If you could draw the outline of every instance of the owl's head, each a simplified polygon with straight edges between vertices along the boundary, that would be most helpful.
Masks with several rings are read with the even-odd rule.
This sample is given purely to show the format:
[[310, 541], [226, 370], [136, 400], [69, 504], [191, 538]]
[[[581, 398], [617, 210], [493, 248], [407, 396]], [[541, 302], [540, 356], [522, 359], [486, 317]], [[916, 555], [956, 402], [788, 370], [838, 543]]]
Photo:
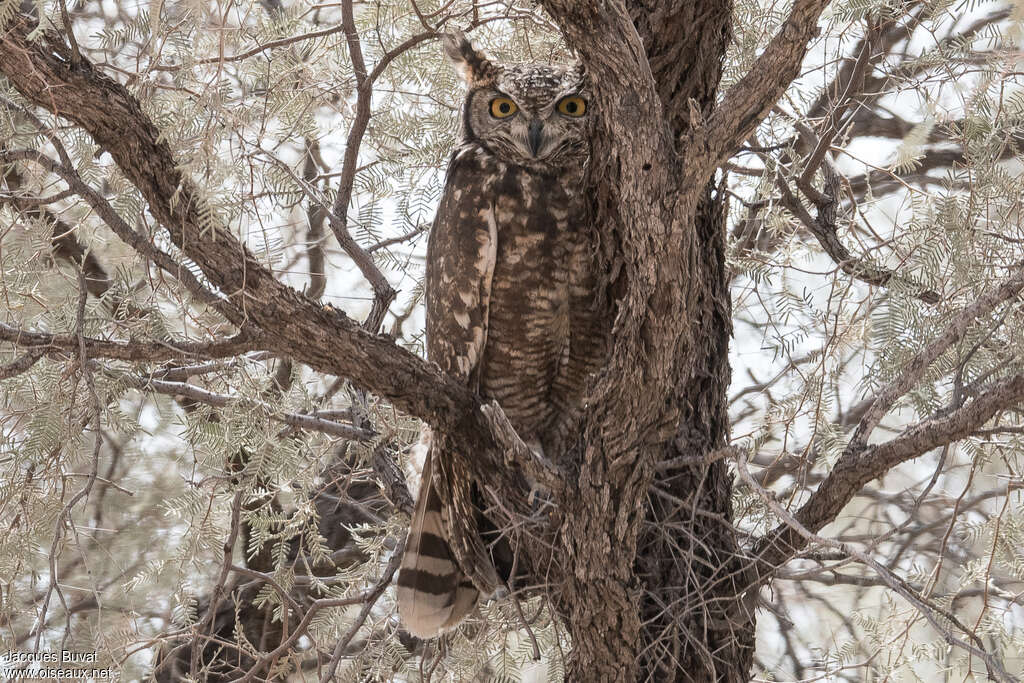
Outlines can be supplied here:
[[474, 48], [460, 31], [444, 37], [445, 51], [469, 87], [463, 111], [463, 135], [465, 140], [480, 144], [502, 161], [538, 173], [557, 172], [583, 166], [589, 153], [588, 137], [590, 112], [585, 76], [581, 68], [538, 64], [508, 65], [495, 63]]

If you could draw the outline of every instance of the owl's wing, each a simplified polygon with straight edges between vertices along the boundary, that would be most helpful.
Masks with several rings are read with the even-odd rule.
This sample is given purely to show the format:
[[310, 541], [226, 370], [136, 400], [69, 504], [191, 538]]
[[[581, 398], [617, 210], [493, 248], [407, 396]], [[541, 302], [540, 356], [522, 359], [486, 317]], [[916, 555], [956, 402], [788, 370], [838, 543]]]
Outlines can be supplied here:
[[483, 172], [472, 148], [455, 154], [450, 163], [444, 191], [428, 242], [425, 285], [427, 357], [448, 374], [468, 383], [475, 391], [479, 376], [479, 364], [486, 341], [486, 330], [492, 278], [496, 259], [497, 238], [493, 204], [481, 187]]
[[[484, 175], [472, 149], [455, 153], [449, 166], [445, 188], [429, 239], [425, 283], [427, 358], [475, 390], [479, 381], [481, 360], [487, 336], [488, 306], [498, 243], [493, 207], [479, 185]], [[429, 443], [419, 494], [398, 579], [398, 605], [407, 630], [421, 637], [430, 637], [455, 626], [474, 608], [481, 589], [489, 594], [497, 587], [498, 579], [481, 536], [469, 473], [459, 470], [455, 460], [445, 450], [449, 443], [442, 435], [434, 434]]]

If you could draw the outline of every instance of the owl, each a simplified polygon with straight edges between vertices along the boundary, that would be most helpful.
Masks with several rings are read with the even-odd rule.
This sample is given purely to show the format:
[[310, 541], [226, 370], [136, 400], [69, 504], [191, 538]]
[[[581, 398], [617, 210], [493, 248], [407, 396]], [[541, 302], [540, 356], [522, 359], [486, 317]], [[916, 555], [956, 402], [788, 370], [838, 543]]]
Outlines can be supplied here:
[[[591, 107], [584, 72], [578, 67], [497, 64], [475, 49], [461, 33], [446, 36], [445, 50], [469, 88], [462, 109], [462, 139], [448, 165], [443, 195], [429, 236], [425, 280], [427, 358], [487, 400], [496, 400], [521, 438], [539, 454], [558, 459], [581, 415], [588, 377], [601, 367], [605, 344], [598, 320], [597, 281], [588, 203], [582, 191], [590, 156]], [[407, 631], [428, 638], [458, 625], [483, 595], [490, 594], [502, 584], [494, 554], [496, 532], [481, 512], [482, 495], [468, 473], [460, 469], [443, 434], [424, 432], [420, 439], [426, 451], [418, 499], [397, 581], [399, 611]]]

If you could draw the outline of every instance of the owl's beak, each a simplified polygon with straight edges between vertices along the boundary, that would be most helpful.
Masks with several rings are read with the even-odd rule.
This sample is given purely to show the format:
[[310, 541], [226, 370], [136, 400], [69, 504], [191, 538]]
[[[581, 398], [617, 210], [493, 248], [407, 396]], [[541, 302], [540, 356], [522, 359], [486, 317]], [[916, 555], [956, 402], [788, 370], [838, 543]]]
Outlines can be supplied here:
[[530, 121], [528, 128], [528, 141], [532, 157], [536, 157], [540, 149], [543, 142], [543, 123], [538, 119], [534, 119]]

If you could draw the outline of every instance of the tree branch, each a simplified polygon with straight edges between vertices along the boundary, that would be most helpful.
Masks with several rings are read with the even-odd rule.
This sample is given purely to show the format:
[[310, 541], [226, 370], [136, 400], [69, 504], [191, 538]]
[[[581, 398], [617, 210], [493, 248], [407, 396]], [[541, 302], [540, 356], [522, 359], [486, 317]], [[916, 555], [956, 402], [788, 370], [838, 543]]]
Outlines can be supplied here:
[[692, 172], [697, 177], [709, 177], [714, 169], [728, 159], [764, 118], [797, 76], [810, 40], [819, 34], [818, 19], [831, 0], [796, 0], [788, 17], [775, 36], [747, 74], [729, 89], [704, 126], [692, 135], [689, 147], [697, 152], [694, 156], [700, 158], [700, 167]]
[[[1024, 402], [1024, 375], [1015, 375], [996, 384], [968, 404], [947, 414], [931, 418], [909, 427], [889, 441], [869, 446], [855, 440], [850, 443], [827, 477], [793, 517], [814, 534], [832, 521], [865, 484], [881, 476], [900, 463], [916, 458], [930, 450], [970, 435], [1000, 411]], [[760, 583], [770, 578], [775, 569], [782, 566], [806, 546], [808, 540], [789, 524], [782, 524], [756, 545], [753, 555]]]
[[150, 378], [133, 376], [121, 373], [110, 373], [115, 380], [137, 390], [175, 396], [180, 396], [211, 406], [222, 407], [232, 404], [263, 411], [269, 418], [297, 428], [324, 433], [350, 440], [367, 441], [375, 436], [374, 432], [343, 424], [314, 415], [278, 411], [271, 405], [262, 401], [212, 392], [189, 383], [160, 380]]
[[313, 40], [329, 36], [344, 30], [342, 25], [338, 24], [320, 30], [270, 41], [253, 47], [239, 54], [202, 59], [188, 65], [166, 65], [156, 64], [147, 68], [153, 71], [176, 71], [186, 68], [191, 68], [202, 65], [222, 64], [246, 59], [266, 51], [285, 46], [306, 40]]
[[[822, 214], [828, 215], [835, 212], [819, 211], [818, 219], [812, 216], [790, 189], [787, 181], [780, 171], [776, 179], [776, 184], [779, 189], [782, 203], [804, 226], [816, 239], [826, 253], [843, 272], [860, 281], [877, 286], [886, 286], [899, 274], [890, 269], [879, 267], [852, 255], [847, 248], [839, 239], [834, 221], [822, 221]], [[926, 303], [931, 304], [938, 303], [941, 298], [939, 294], [916, 283], [912, 283], [916, 286], [915, 296]], [[836, 197], [832, 196], [838, 191], [838, 183], [831, 183], [829, 198], [826, 202], [830, 207], [834, 207]], [[830, 176], [837, 173], [829, 164], [824, 172]]]
[[229, 338], [204, 342], [180, 341], [172, 340], [153, 342], [121, 342], [84, 337], [80, 340], [75, 335], [60, 335], [24, 330], [0, 322], [0, 341], [6, 341], [44, 355], [55, 352], [69, 353], [78, 351], [80, 341], [84, 344], [88, 357], [135, 361], [160, 362], [185, 358], [201, 358], [205, 359], [229, 357], [261, 348], [262, 336], [251, 331], [245, 331]]
[[[822, 123], [820, 132], [814, 136], [815, 140], [813, 150], [806, 161], [802, 172], [796, 184], [810, 198], [815, 202], [812, 184], [813, 176], [824, 161], [832, 143], [844, 126], [842, 118], [852, 101], [862, 90], [869, 65], [875, 57], [874, 46], [883, 28], [869, 17], [867, 34], [862, 38], [858, 47], [858, 55], [850, 72], [842, 93], [832, 107], [829, 114]], [[825, 201], [835, 204], [839, 198], [830, 195]]]
[[[999, 661], [987, 650], [978, 635], [963, 624], [951, 613], [922, 596], [902, 578], [867, 554], [847, 544], [835, 540], [817, 536], [786, 510], [752, 477], [747, 467], [745, 455], [741, 454], [736, 460], [737, 469], [741, 479], [755, 491], [788, 528], [800, 535], [804, 542], [814, 542], [833, 548], [873, 569], [881, 579], [882, 583], [900, 595], [919, 611], [948, 644], [960, 647], [984, 660], [990, 677], [999, 676], [996, 680], [1009, 682], [1016, 680], [1007, 673]], [[939, 617], [948, 620], [971, 640], [972, 644], [956, 636], [940, 622]]]
[[979, 318], [989, 313], [999, 304], [1014, 298], [1024, 289], [1024, 267], [1018, 267], [1017, 272], [998, 287], [979, 296], [976, 301], [952, 317], [942, 335], [931, 341], [905, 365], [899, 375], [879, 392], [858, 425], [851, 440], [851, 445], [864, 445], [877, 425], [894, 403], [917, 383], [931, 363], [953, 344], [961, 339], [970, 325]]
[[368, 76], [353, 12], [352, 0], [342, 0], [342, 22], [357, 87], [356, 94], [355, 117], [350, 127], [343, 158], [339, 188], [333, 208], [329, 215], [329, 224], [340, 246], [350, 256], [372, 287], [375, 297], [373, 305], [363, 326], [373, 333], [378, 330], [388, 307], [397, 295], [370, 256], [352, 237], [348, 229], [347, 211], [352, 195], [357, 168], [359, 150], [370, 118], [373, 81]]
[[0, 366], [0, 380], [12, 377], [27, 371], [39, 361], [45, 354], [36, 349], [20, 356], [10, 363]]
[[[70, 166], [56, 162], [44, 154], [29, 150], [0, 150], [0, 161], [31, 161], [64, 180], [74, 192], [84, 200], [119, 238], [146, 259], [150, 260], [160, 268], [180, 281], [201, 302], [210, 306], [229, 319], [240, 316], [236, 310], [228, 311], [229, 303], [205, 287], [192, 272], [168, 254], [147, 241], [127, 224], [105, 198], [84, 182]], [[10, 202], [18, 203], [16, 197]]]
[[[5, 203], [53, 227], [51, 245], [55, 256], [75, 264], [84, 272], [89, 293], [98, 298], [102, 297], [110, 288], [112, 283], [106, 270], [92, 251], [88, 250], [77, 238], [74, 229], [49, 210], [41, 207], [44, 202], [35, 203], [17, 194], [23, 184], [22, 175], [15, 164], [10, 164], [4, 178], [10, 193], [0, 197], [0, 204]], [[75, 194], [73, 190], [69, 189], [59, 194]]]

